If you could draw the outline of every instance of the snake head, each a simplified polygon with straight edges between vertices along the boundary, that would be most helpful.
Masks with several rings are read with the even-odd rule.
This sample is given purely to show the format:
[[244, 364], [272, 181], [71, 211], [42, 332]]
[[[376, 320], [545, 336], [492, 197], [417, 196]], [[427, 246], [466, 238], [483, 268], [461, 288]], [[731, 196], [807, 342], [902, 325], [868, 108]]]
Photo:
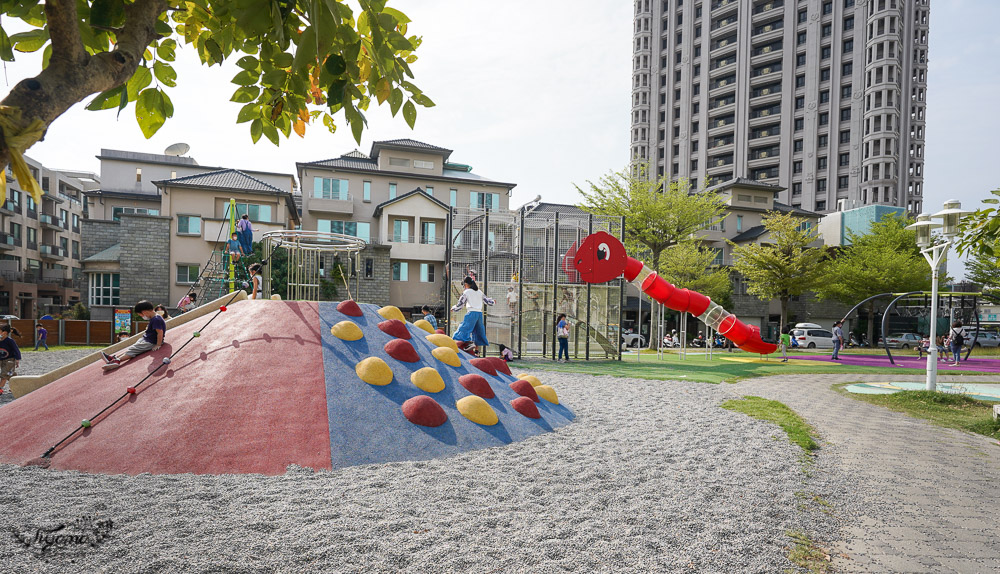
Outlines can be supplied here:
[[580, 275], [581, 279], [589, 283], [603, 283], [616, 278], [623, 274], [626, 264], [626, 257], [625, 249], [621, 242], [611, 234], [602, 231], [592, 234], [585, 238], [578, 248], [567, 252], [567, 257]]

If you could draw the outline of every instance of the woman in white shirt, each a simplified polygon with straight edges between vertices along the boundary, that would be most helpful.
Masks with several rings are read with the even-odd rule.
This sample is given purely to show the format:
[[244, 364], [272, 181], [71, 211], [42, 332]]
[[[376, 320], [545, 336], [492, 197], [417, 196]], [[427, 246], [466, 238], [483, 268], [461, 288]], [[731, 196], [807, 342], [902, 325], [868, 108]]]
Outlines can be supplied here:
[[489, 344], [486, 334], [483, 316], [483, 307], [484, 303], [491, 306], [495, 304], [495, 300], [485, 296], [479, 289], [474, 279], [467, 276], [463, 281], [464, 290], [456, 305], [452, 307], [451, 311], [458, 312], [464, 304], [466, 311], [465, 317], [452, 338], [457, 342], [472, 342], [478, 347], [483, 347]]

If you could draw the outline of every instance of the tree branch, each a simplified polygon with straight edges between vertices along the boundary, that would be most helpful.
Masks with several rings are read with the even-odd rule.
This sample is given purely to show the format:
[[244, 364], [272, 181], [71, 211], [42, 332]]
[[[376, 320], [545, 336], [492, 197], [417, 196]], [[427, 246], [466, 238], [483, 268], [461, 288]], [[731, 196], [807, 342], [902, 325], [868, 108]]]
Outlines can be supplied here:
[[[48, 127], [60, 115], [89, 96], [120, 86], [130, 79], [141, 62], [146, 48], [159, 37], [155, 30], [156, 19], [169, 8], [166, 0], [138, 0], [125, 6], [125, 22], [113, 51], [89, 55], [80, 40], [78, 16], [74, 0], [47, 0], [45, 7], [51, 34], [53, 53], [49, 66], [36, 76], [19, 82], [0, 104], [20, 110], [23, 127], [38, 119]], [[0, 133], [0, 166], [5, 166], [9, 160], [9, 154], [5, 140]]]

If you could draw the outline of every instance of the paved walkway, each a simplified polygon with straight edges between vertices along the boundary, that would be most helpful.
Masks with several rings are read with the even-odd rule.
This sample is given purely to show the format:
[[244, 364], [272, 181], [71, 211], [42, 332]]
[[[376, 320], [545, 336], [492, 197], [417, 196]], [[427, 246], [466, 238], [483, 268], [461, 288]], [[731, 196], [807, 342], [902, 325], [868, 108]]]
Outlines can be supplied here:
[[[816, 428], [822, 437], [820, 456], [858, 478], [855, 495], [862, 498], [860, 517], [845, 517], [840, 540], [832, 542], [833, 565], [838, 572], [959, 573], [1000, 572], [1000, 447], [995, 440], [941, 427], [841, 395], [830, 388], [832, 384], [862, 380], [867, 382], [917, 380], [907, 377], [838, 375], [764, 377], [739, 383], [731, 387], [739, 394], [761, 396], [786, 403]], [[995, 382], [997, 377], [941, 377], [940, 381]]]

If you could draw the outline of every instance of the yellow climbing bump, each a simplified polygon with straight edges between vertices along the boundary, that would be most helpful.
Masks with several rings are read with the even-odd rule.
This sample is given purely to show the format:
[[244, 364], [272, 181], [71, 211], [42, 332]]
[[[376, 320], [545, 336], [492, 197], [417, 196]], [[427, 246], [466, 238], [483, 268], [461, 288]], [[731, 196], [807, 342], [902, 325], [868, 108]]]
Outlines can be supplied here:
[[363, 334], [359, 326], [352, 321], [348, 321], [344, 320], [334, 325], [331, 329], [331, 334], [342, 340], [351, 341], [356, 341], [363, 338]]
[[433, 327], [429, 322], [423, 319], [419, 319], [413, 323], [415, 326], [426, 331], [431, 334], [435, 333], [435, 329]]
[[406, 322], [406, 320], [403, 314], [398, 307], [392, 305], [383, 307], [378, 310], [378, 314], [387, 320], [396, 319], [401, 321]]
[[463, 398], [456, 402], [456, 406], [460, 413], [468, 419], [475, 423], [486, 426], [491, 426], [497, 424], [498, 420], [498, 416], [486, 401], [486, 400], [478, 396], [472, 395]]
[[279, 301], [282, 300], [280, 294], [272, 294], [270, 298], [271, 300], [275, 300]]
[[461, 367], [461, 362], [459, 356], [455, 351], [448, 347], [438, 347], [432, 350], [432, 355], [438, 360], [452, 367]]
[[383, 359], [376, 357], [369, 357], [356, 364], [356, 372], [360, 379], [369, 384], [379, 386], [384, 386], [390, 384], [393, 379], [393, 374], [391, 369]]
[[543, 384], [541, 382], [536, 376], [529, 374], [524, 373], [516, 375], [519, 380], [527, 380], [533, 387], [537, 387]]
[[547, 385], [534, 386], [534, 390], [539, 397], [553, 404], [560, 404], [555, 390], [551, 386]]
[[417, 387], [425, 392], [434, 393], [439, 392], [445, 388], [445, 384], [440, 374], [433, 367], [424, 367], [412, 373], [410, 378], [412, 383]]
[[455, 341], [447, 335], [443, 334], [435, 333], [426, 336], [426, 339], [431, 343], [438, 347], [445, 347], [449, 348], [457, 353], [459, 350]]

